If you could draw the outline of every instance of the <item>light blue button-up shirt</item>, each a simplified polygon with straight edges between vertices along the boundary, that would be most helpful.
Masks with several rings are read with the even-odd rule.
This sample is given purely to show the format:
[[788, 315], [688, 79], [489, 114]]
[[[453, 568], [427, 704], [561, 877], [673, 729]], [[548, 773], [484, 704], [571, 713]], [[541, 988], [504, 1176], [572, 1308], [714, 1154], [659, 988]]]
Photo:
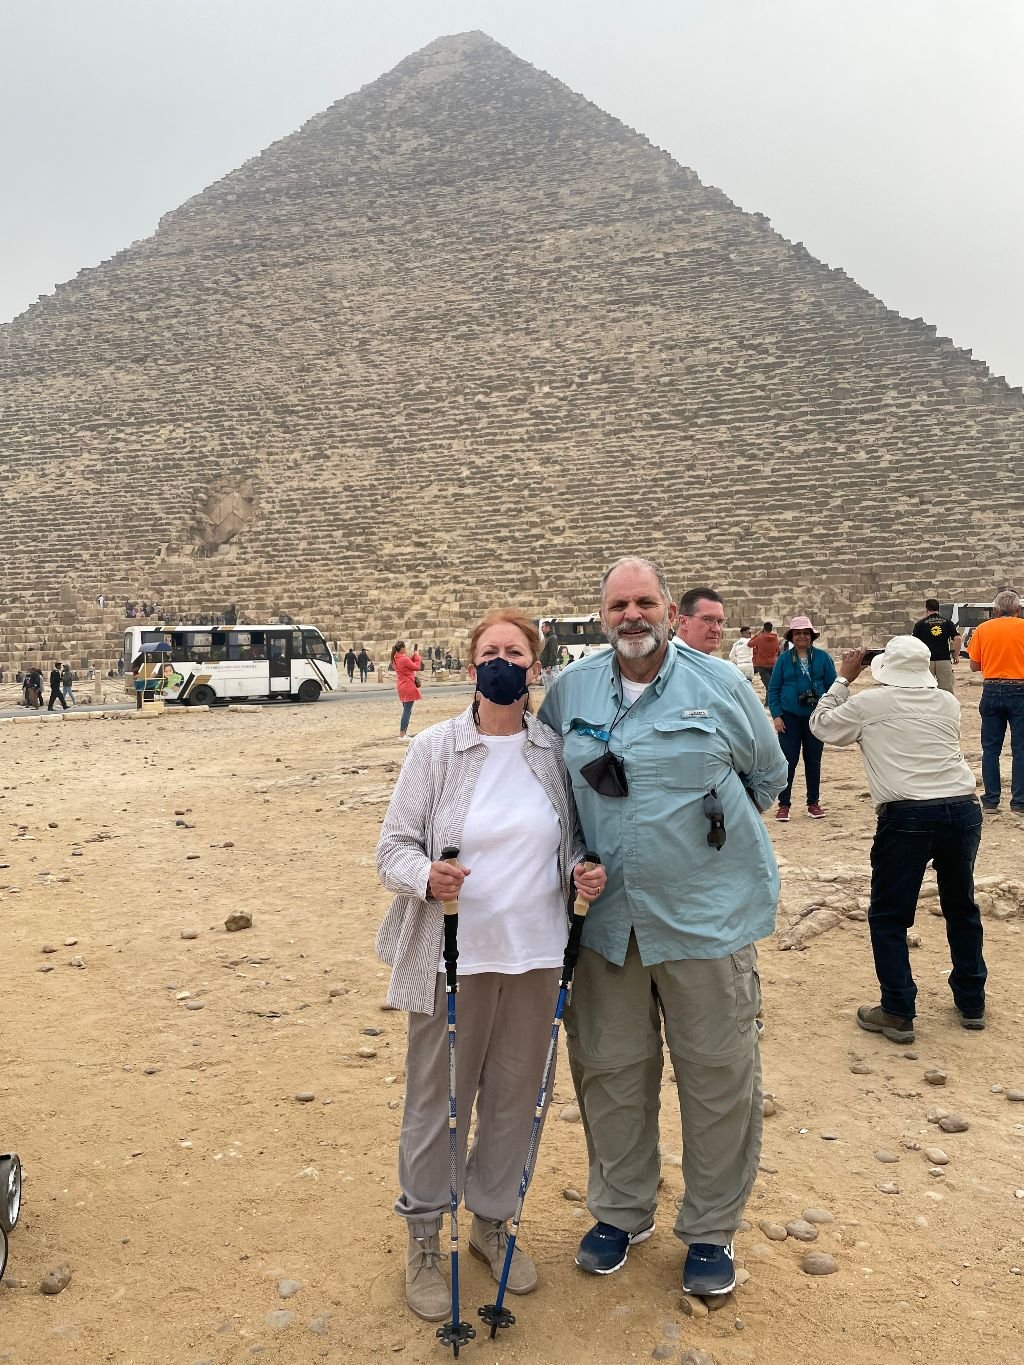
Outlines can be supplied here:
[[[773, 932], [780, 880], [772, 846], [759, 811], [770, 807], [787, 781], [787, 766], [775, 732], [747, 679], [732, 665], [675, 641], [670, 644], [658, 676], [615, 726], [606, 746], [623, 761], [629, 788], [626, 798], [600, 796], [579, 773], [582, 767], [605, 752], [606, 741], [600, 737], [626, 708], [617, 658], [611, 649], [573, 663], [554, 681], [540, 710], [540, 718], [563, 735], [565, 758], [587, 846], [599, 854], [607, 870], [607, 888], [587, 915], [582, 942], [614, 964], [623, 964], [632, 929], [644, 963], [725, 956]], [[703, 799], [714, 786], [725, 811], [726, 843], [720, 852], [707, 843], [710, 822], [703, 812]]]

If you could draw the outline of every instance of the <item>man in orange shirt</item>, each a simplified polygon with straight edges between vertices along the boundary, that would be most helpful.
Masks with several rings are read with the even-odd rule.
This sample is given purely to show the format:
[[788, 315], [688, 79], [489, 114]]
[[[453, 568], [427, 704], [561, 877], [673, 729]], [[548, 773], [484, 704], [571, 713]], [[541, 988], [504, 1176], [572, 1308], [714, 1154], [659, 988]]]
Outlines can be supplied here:
[[765, 689], [766, 696], [773, 669], [781, 648], [779, 637], [774, 631], [773, 622], [765, 621], [759, 633], [752, 637], [750, 644], [754, 667], [760, 678]]
[[1001, 794], [1000, 757], [1007, 726], [1010, 730], [1012, 759], [1010, 811], [1024, 816], [1024, 621], [1021, 617], [1021, 596], [1012, 589], [998, 592], [993, 604], [993, 618], [979, 625], [972, 633], [968, 649], [971, 671], [982, 671], [984, 682], [980, 704], [983, 784], [982, 807], [988, 813], [998, 809]]

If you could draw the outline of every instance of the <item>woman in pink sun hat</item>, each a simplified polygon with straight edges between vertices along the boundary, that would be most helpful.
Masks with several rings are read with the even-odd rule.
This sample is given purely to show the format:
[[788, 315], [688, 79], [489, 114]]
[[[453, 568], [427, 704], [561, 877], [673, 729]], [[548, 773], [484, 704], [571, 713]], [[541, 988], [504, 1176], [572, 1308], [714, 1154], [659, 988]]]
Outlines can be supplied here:
[[778, 801], [776, 820], [789, 821], [794, 779], [802, 753], [807, 791], [807, 811], [812, 818], [824, 818], [825, 812], [820, 803], [821, 756], [825, 745], [810, 732], [809, 719], [818, 702], [836, 678], [836, 669], [831, 657], [825, 650], [813, 648], [818, 635], [809, 616], [799, 615], [791, 619], [784, 638], [793, 646], [777, 658], [768, 687], [768, 703], [780, 744], [789, 766], [788, 782]]

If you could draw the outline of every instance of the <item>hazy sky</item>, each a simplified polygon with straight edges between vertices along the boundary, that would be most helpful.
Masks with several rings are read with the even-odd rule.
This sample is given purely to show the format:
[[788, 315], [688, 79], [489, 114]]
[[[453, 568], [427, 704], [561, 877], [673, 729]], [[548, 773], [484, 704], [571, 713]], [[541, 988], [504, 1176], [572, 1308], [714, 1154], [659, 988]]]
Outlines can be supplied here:
[[157, 218], [347, 93], [371, 81], [416, 49], [444, 33], [481, 29], [649, 137], [745, 209], [767, 213], [775, 227], [909, 316], [922, 316], [1017, 384], [1024, 383], [1024, 152], [1024, 3], [1020, 0], [503, 0], [214, 0], [0, 0], [0, 321], [9, 320], [54, 285], [156, 229]]

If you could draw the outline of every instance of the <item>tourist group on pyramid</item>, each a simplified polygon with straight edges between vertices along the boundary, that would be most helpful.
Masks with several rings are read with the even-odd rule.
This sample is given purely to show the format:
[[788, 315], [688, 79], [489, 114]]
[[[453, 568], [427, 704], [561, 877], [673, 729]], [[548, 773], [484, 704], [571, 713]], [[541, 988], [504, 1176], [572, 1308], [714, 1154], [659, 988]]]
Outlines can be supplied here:
[[[848, 649], [836, 664], [807, 615], [793, 616], [781, 639], [769, 621], [720, 657], [726, 610], [716, 590], [698, 586], [675, 600], [660, 565], [630, 556], [611, 564], [602, 579], [600, 622], [609, 645], [559, 670], [546, 633], [518, 609], [492, 609], [471, 630], [468, 674], [476, 689], [468, 709], [413, 736], [381, 829], [376, 865], [394, 899], [376, 936], [377, 953], [392, 969], [387, 1003], [409, 1014], [405, 1109], [399, 1147], [397, 1213], [408, 1225], [407, 1304], [455, 1350], [477, 1330], [459, 1315], [459, 1204], [469, 1215], [468, 1251], [489, 1266], [499, 1292], [478, 1314], [493, 1334], [515, 1322], [503, 1299], [536, 1289], [539, 1269], [517, 1240], [552, 1083], [561, 1026], [590, 1159], [586, 1203], [594, 1220], [573, 1254], [582, 1273], [610, 1276], [655, 1232], [660, 1171], [659, 1112], [666, 1046], [682, 1112], [684, 1191], [672, 1231], [682, 1244], [681, 1289], [692, 1298], [715, 1299], [736, 1286], [733, 1241], [758, 1170], [763, 1118], [757, 942], [774, 931], [781, 878], [764, 819], [788, 823], [801, 760], [808, 817], [824, 820], [820, 770], [825, 746], [858, 744], [877, 815], [868, 920], [880, 1001], [860, 1006], [851, 1023], [900, 1045], [915, 1041], [916, 990], [906, 942], [927, 867], [934, 867], [951, 960], [952, 1019], [971, 1033], [985, 1028], [987, 970], [973, 876], [985, 814], [1001, 809], [1000, 750], [1008, 727], [1012, 751], [1010, 811], [1024, 815], [1024, 622], [1019, 594], [1002, 590], [968, 644], [970, 669], [982, 672], [983, 793], [963, 756], [953, 679], [962, 637], [931, 598], [911, 634], [894, 636], [882, 649]], [[530, 687], [544, 681], [543, 702], [533, 714]], [[867, 668], [874, 687], [852, 690]], [[451, 1240], [440, 1239], [446, 1211]]]

